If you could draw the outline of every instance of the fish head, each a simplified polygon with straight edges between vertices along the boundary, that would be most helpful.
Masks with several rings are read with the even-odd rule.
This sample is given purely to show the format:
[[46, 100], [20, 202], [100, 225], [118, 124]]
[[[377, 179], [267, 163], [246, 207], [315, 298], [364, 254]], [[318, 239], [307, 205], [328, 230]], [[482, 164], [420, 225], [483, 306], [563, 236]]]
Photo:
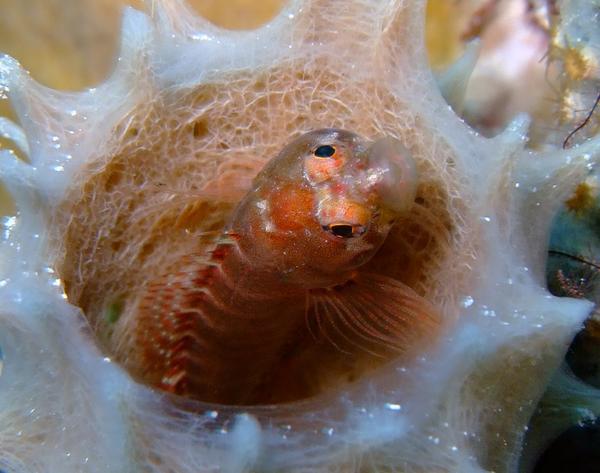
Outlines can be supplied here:
[[234, 214], [234, 229], [246, 241], [246, 253], [255, 255], [258, 260], [277, 268], [278, 272], [292, 282], [308, 288], [339, 284], [348, 280], [349, 274], [371, 259], [382, 244], [399, 216], [410, 209], [415, 199], [417, 176], [414, 162], [408, 150], [397, 140], [387, 137], [371, 142], [350, 131], [331, 128], [317, 130], [304, 134], [286, 146], [277, 157], [270, 161], [256, 178], [252, 189]]

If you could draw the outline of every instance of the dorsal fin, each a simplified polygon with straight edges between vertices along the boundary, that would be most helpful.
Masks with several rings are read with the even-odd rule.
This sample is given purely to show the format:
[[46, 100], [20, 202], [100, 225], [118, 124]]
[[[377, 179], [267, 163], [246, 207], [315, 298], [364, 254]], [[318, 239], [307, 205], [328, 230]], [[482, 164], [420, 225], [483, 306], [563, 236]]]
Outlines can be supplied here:
[[198, 335], [208, 333], [201, 328], [210, 326], [211, 320], [202, 313], [202, 307], [210, 293], [208, 289], [222, 260], [231, 249], [235, 241], [235, 235], [208, 233], [204, 236], [209, 240], [201, 252], [181, 257], [172, 270], [150, 282], [135, 306], [135, 326], [132, 345], [134, 351], [132, 361], [136, 365], [135, 369], [149, 382], [171, 392], [179, 394], [186, 394], [188, 389], [189, 373], [196, 361], [193, 356], [206, 341]]

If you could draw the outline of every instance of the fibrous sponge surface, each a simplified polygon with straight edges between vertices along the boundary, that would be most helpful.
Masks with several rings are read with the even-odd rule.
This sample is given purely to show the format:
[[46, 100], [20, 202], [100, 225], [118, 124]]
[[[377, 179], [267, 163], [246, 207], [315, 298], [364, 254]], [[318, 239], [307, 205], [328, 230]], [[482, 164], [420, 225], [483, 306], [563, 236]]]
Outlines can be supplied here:
[[[0, 344], [6, 359], [0, 403], [13, 407], [1, 414], [0, 453], [10, 471], [483, 471], [514, 471], [527, 419], [551, 373], [589, 308], [586, 303], [552, 298], [543, 286], [544, 245], [552, 213], [597, 156], [598, 144], [592, 140], [568, 151], [552, 150], [539, 155], [525, 150], [527, 119], [519, 118], [501, 135], [487, 140], [472, 132], [445, 104], [428, 67], [423, 42], [423, 1], [298, 0], [289, 4], [271, 23], [251, 32], [225, 32], [196, 17], [178, 0], [152, 2], [151, 15], [126, 10], [120, 59], [110, 80], [92, 91], [65, 95], [38, 86], [10, 58], [0, 61], [0, 78], [20, 116], [31, 164], [22, 163], [7, 154], [1, 173], [12, 188], [21, 211], [4, 243], [6, 283], [1, 289], [9, 301], [1, 314]], [[294, 404], [240, 409], [171, 399], [132, 380], [117, 363], [127, 343], [128, 305], [143, 285], [183, 255], [195, 250], [202, 235], [219, 229], [262, 165], [298, 134], [325, 127], [342, 127], [371, 139], [387, 135], [399, 139], [413, 155], [420, 175], [416, 203], [386, 244], [384, 256], [371, 263], [409, 285], [438, 307], [444, 318], [443, 335], [434, 348], [424, 348], [417, 358], [393, 362], [355, 383]], [[57, 396], [39, 397], [41, 382]], [[66, 302], [51, 284], [64, 287]], [[7, 442], [19, 432], [24, 440]]]
[[[391, 93], [372, 80], [341, 76], [328, 72], [327, 64], [317, 59], [314, 64], [295, 66], [291, 61], [276, 68], [269, 68], [255, 76], [255, 71], [237, 72], [183, 92], [162, 94], [149, 105], [143, 104], [117, 125], [113, 135], [117, 137], [109, 154], [100, 156], [74, 178], [84, 181], [74, 186], [56, 214], [57, 244], [65, 250], [58, 268], [71, 302], [81, 307], [102, 333], [109, 330], [103, 317], [109, 304], [124, 300], [124, 316], [119, 325], [130, 324], [127, 309], [141, 287], [166, 270], [179, 256], [199, 251], [203, 236], [222, 227], [231, 209], [231, 203], [238, 200], [262, 165], [289, 140], [302, 132], [329, 126], [356, 130], [366, 136], [406, 136], [417, 117]], [[420, 168], [420, 184], [416, 207], [402, 221], [388, 243], [395, 257], [373, 262], [435, 301], [449, 306], [453, 287], [440, 284], [440, 272], [447, 259], [474, 254], [467, 235], [471, 228], [458, 220], [467, 218], [460, 195], [464, 194], [447, 145], [434, 142], [432, 135], [423, 133], [418, 140], [403, 139], [412, 149]], [[457, 273], [452, 279], [454, 285], [464, 281], [465, 266], [451, 265]], [[383, 124], [386, 113], [395, 122], [395, 129], [386, 130]], [[428, 150], [434, 147], [440, 159], [436, 161]], [[114, 330], [117, 339], [122, 330], [118, 325]]]

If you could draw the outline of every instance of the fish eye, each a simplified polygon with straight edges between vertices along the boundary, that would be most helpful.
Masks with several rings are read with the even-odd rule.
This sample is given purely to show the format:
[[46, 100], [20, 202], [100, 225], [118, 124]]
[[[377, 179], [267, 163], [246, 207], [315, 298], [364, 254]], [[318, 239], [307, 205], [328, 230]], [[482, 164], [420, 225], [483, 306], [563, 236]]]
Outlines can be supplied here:
[[336, 150], [334, 146], [328, 145], [321, 145], [315, 149], [314, 153], [313, 153], [315, 157], [323, 158], [327, 158], [331, 157], [335, 154]]
[[335, 223], [326, 225], [322, 228], [331, 233], [335, 236], [341, 238], [349, 238], [358, 236], [362, 235], [365, 231], [364, 227], [360, 225], [353, 225], [346, 223]]

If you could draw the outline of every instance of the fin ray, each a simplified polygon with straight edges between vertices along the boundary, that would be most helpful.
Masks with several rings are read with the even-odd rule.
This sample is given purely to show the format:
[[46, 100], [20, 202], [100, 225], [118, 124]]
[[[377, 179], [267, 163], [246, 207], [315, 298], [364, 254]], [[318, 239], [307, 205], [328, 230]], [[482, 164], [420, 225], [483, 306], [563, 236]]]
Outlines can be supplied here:
[[[309, 294], [306, 321], [311, 334], [322, 337], [342, 352], [348, 353], [344, 346], [349, 345], [362, 351], [380, 357], [390, 353], [403, 353], [429, 341], [438, 333], [441, 322], [440, 314], [428, 301], [400, 281], [390, 277], [372, 273], [358, 275], [355, 279], [339, 287], [315, 290]], [[311, 309], [316, 329], [315, 335], [309, 313]]]
[[[357, 318], [352, 316], [352, 308], [345, 305], [344, 301], [333, 295], [333, 299], [326, 298], [326, 302], [331, 304], [342, 324], [353, 333], [365, 341], [370, 342], [373, 340], [367, 335], [368, 331], [360, 332], [362, 331], [351, 323], [354, 322], [358, 322]], [[381, 356], [364, 345], [352, 339], [340, 329], [339, 325], [335, 323], [333, 319], [328, 321], [339, 335], [354, 346], [376, 356]]]

